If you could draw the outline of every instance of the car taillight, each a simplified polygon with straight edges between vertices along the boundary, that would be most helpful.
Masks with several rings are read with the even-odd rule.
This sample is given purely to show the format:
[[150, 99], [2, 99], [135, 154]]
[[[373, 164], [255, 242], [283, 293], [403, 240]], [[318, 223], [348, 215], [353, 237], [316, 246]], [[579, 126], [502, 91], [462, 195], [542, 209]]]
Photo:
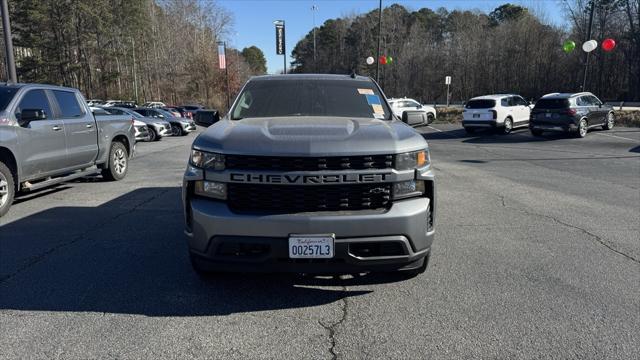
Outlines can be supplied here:
[[565, 114], [572, 116], [576, 115], [577, 114], [577, 110], [573, 108], [572, 108], [565, 110]]
[[497, 119], [497, 111], [495, 110], [490, 110], [491, 114], [492, 112], [492, 117], [494, 120]]

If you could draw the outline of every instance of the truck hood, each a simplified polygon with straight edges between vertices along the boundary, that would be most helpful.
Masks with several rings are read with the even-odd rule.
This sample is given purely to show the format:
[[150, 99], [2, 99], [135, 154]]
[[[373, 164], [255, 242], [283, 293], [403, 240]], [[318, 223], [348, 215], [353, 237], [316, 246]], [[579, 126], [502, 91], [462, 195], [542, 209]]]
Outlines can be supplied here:
[[226, 154], [239, 154], [273, 156], [327, 156], [393, 154], [423, 149], [427, 147], [427, 143], [422, 136], [409, 126], [397, 120], [392, 121], [363, 118], [325, 117], [311, 117], [297, 116], [295, 117], [260, 118], [248, 118], [240, 120], [231, 120], [225, 119], [213, 125], [195, 139], [193, 147], [201, 150]]

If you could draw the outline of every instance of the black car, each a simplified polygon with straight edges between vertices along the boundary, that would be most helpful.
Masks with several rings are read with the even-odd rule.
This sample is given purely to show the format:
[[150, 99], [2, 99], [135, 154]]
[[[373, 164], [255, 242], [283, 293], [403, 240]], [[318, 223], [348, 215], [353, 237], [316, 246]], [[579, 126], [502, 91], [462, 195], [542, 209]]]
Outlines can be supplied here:
[[580, 93], [556, 93], [545, 95], [536, 102], [535, 106], [531, 112], [529, 125], [531, 133], [535, 136], [540, 136], [545, 131], [559, 131], [569, 133], [581, 138], [586, 136], [588, 130], [597, 127], [601, 127], [606, 130], [612, 129], [615, 121], [615, 115], [613, 111], [613, 107], [605, 104], [590, 92], [582, 92]]
[[208, 126], [212, 125], [220, 120], [220, 116], [218, 110], [214, 109], [202, 109], [195, 112], [194, 120], [197, 125], [208, 127]]

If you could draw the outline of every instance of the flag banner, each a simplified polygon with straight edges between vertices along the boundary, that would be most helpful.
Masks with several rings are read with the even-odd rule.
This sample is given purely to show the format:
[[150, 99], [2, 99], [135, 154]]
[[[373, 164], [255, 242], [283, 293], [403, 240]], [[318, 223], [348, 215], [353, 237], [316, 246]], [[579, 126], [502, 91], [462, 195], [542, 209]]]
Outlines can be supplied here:
[[284, 24], [276, 24], [276, 54], [279, 55], [284, 55], [285, 51], [285, 39], [284, 28]]
[[226, 63], [225, 48], [224, 44], [220, 44], [219, 46], [218, 44], [219, 65], [220, 70], [221, 69], [225, 69], [226, 67]]

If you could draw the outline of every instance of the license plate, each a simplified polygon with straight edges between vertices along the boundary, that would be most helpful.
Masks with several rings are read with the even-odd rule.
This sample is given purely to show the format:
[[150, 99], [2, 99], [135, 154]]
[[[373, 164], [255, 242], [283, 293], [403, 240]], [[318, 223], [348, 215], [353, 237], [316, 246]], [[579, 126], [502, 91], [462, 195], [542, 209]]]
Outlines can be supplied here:
[[480, 114], [473, 114], [473, 118], [480, 118]]
[[319, 258], [334, 258], [334, 246], [335, 234], [323, 234], [315, 235], [311, 235], [290, 235], [289, 240], [289, 258], [308, 258], [312, 259]]

